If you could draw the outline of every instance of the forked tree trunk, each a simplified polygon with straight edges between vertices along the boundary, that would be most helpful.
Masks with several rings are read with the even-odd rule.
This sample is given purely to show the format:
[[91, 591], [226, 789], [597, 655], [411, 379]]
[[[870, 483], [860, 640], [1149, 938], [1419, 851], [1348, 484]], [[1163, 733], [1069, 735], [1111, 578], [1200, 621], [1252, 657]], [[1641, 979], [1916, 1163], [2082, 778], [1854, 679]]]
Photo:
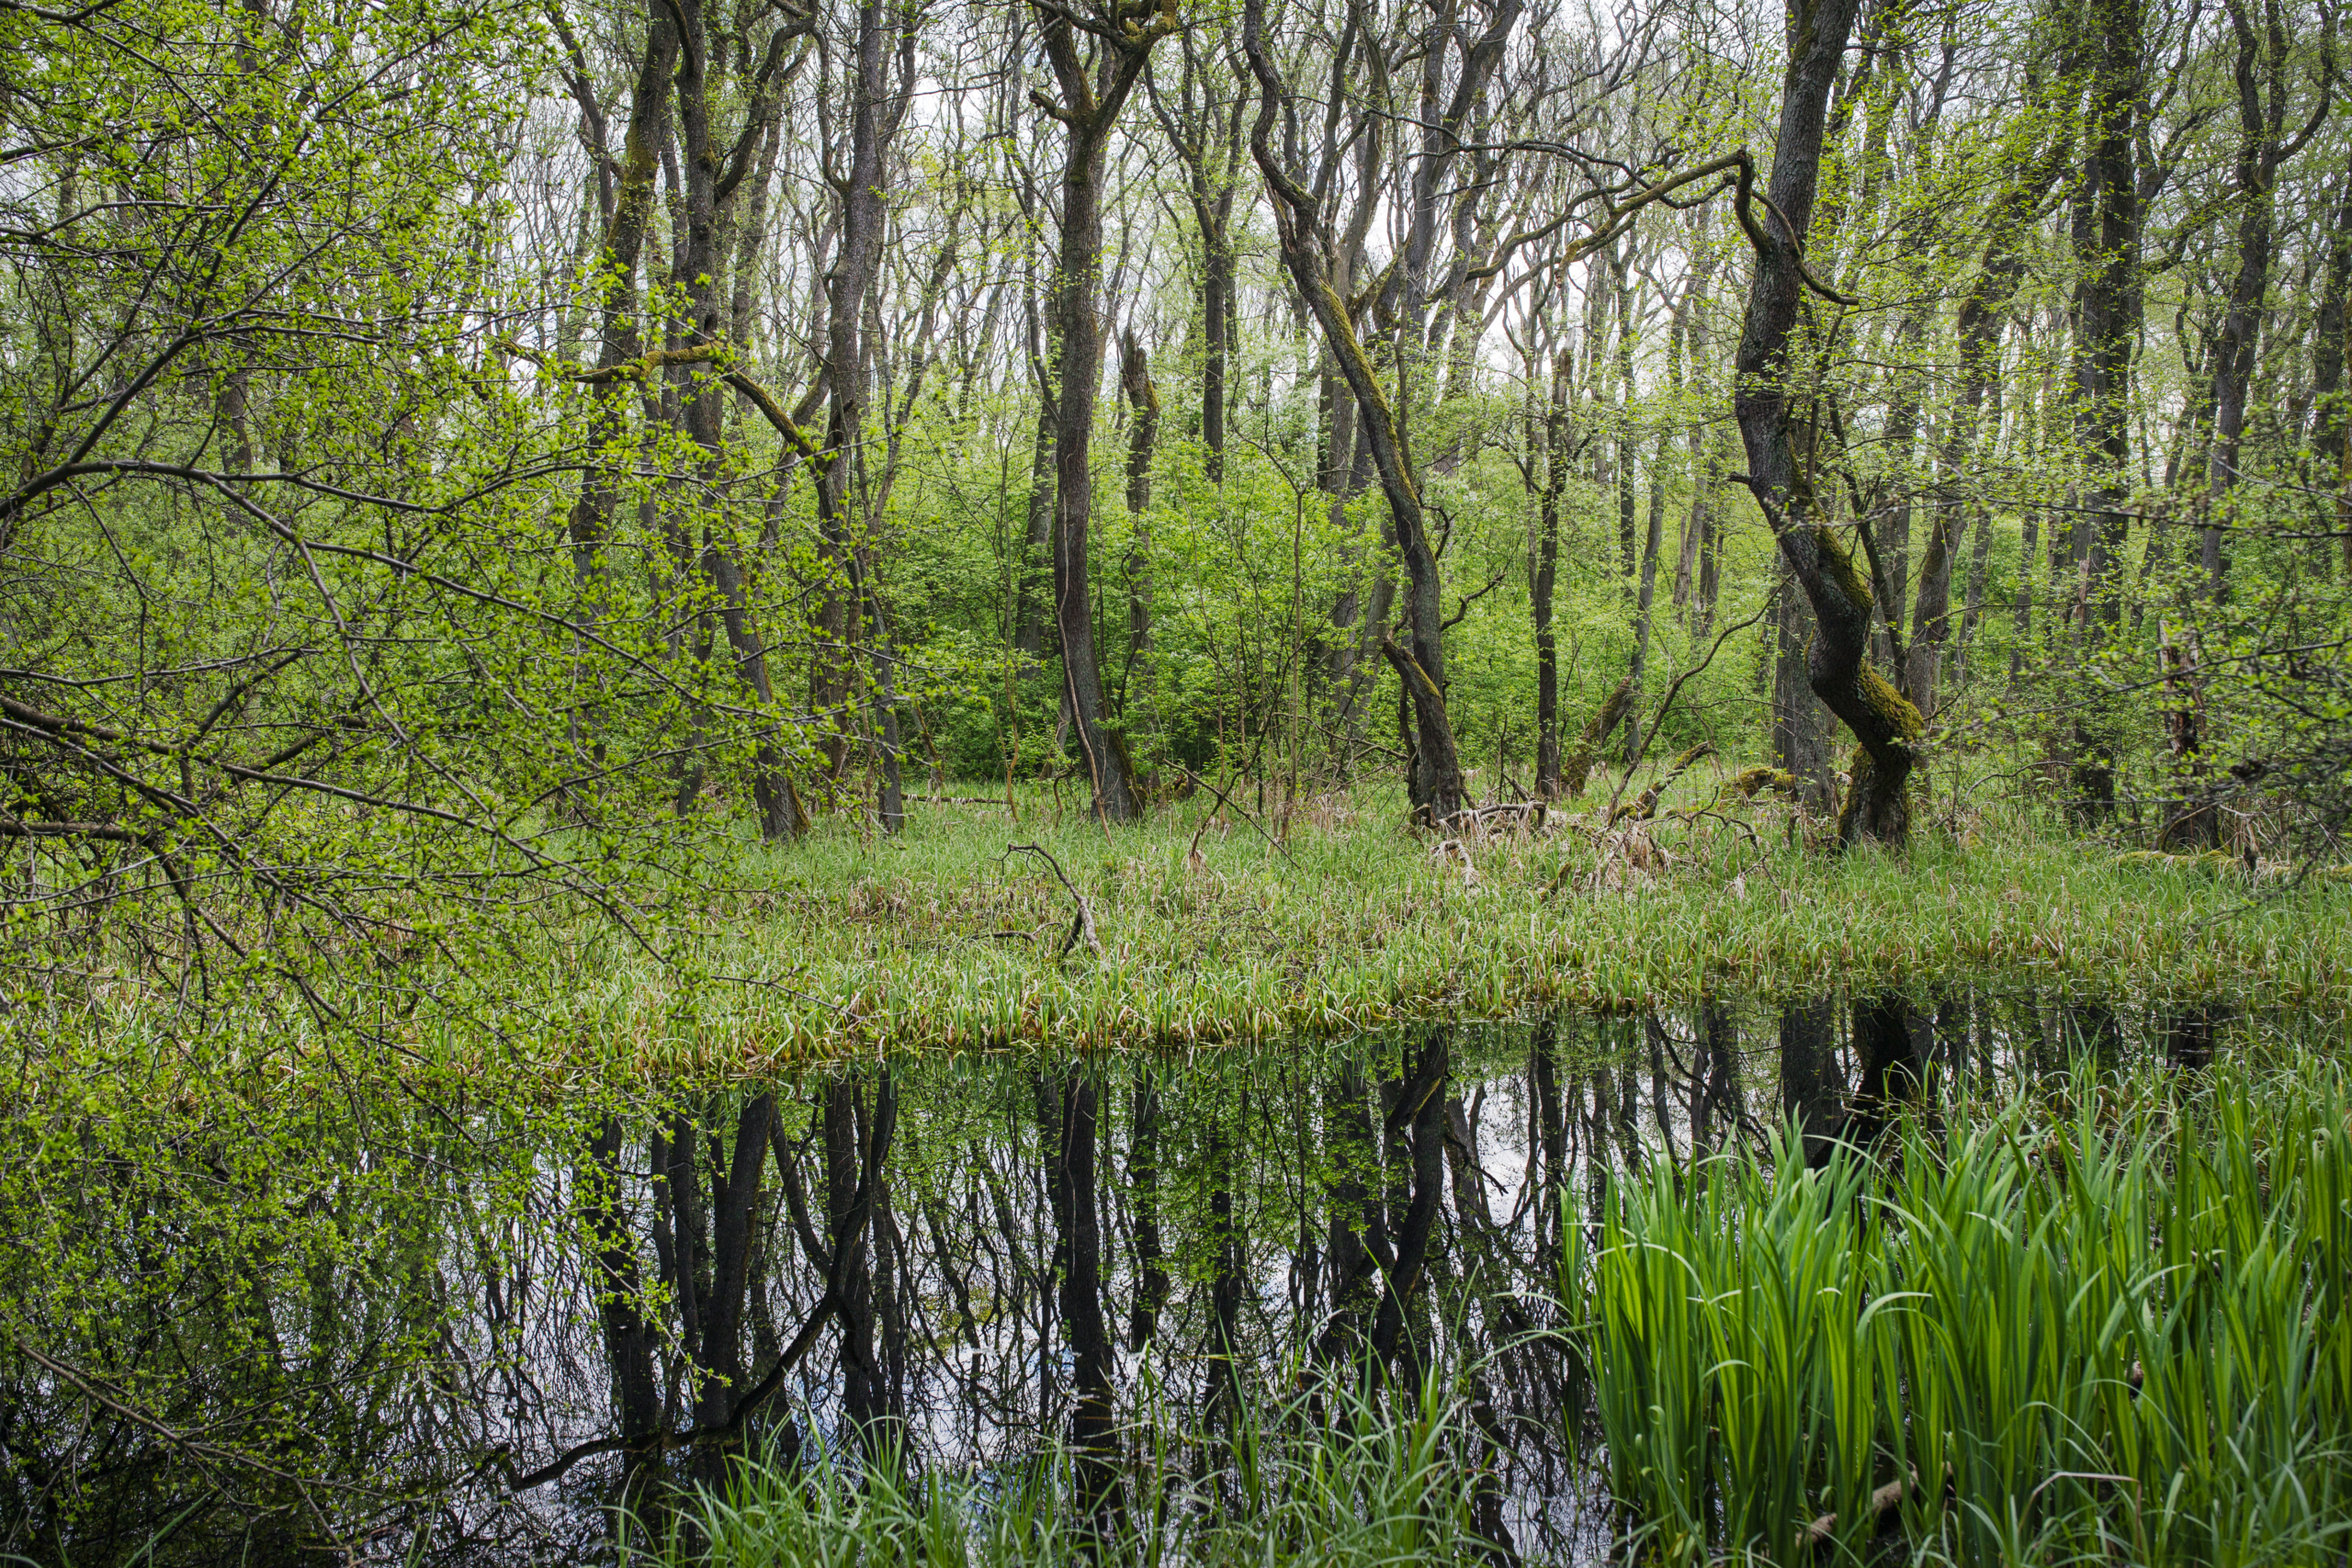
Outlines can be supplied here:
[[1465, 802], [1465, 785], [1444, 694], [1446, 678], [1440, 577], [1425, 524], [1418, 478], [1411, 468], [1393, 410], [1359, 341], [1347, 308], [1324, 276], [1323, 259], [1332, 252], [1317, 197], [1282, 164], [1269, 140], [1288, 92], [1264, 50], [1262, 0], [1250, 0], [1245, 9], [1244, 48], [1261, 87], [1260, 110], [1250, 137], [1252, 153], [1275, 200], [1279, 250], [1285, 268], [1317, 323], [1358, 406], [1361, 432], [1379, 477], [1407, 576], [1405, 615], [1408, 642], [1401, 647], [1383, 632], [1380, 649], [1398, 674], [1413, 721], [1409, 795], [1416, 820], [1436, 826], [1459, 814]]
[[[753, 121], [730, 156], [716, 145], [709, 118], [707, 72], [710, 41], [703, 0], [681, 0], [674, 13], [682, 24], [674, 118], [684, 156], [684, 251], [673, 273], [684, 283], [687, 312], [685, 344], [690, 349], [724, 349], [728, 318], [719, 291], [724, 272], [721, 220], [755, 150], [761, 115], [780, 113], [780, 99], [764, 93], [781, 63], [781, 51], [773, 45], [753, 88]], [[699, 552], [685, 547], [717, 612], [731, 654], [730, 664], [767, 713], [775, 708], [764, 645], [752, 615], [745, 573], [722, 529], [706, 521]], [[706, 485], [718, 479], [722, 461], [723, 416], [729, 395], [719, 377], [697, 371], [683, 387], [678, 410], [682, 424], [699, 450]], [[789, 838], [802, 818], [775, 740], [763, 734], [753, 744], [751, 782], [763, 839]], [[690, 807], [701, 774], [697, 764], [681, 789], [678, 805], [681, 815]], [[701, 613], [700, 637], [708, 639], [707, 606]], [[677, 540], [688, 541], [687, 525], [675, 525]]]
[[1102, 238], [1102, 187], [1108, 141], [1156, 41], [1174, 27], [1172, 13], [1159, 14], [1140, 28], [1117, 20], [1107, 37], [1090, 30], [1085, 36], [1096, 54], [1091, 62], [1081, 56], [1079, 31], [1065, 12], [1042, 6], [1044, 44], [1059, 88], [1061, 101], [1049, 107], [1066, 130], [1055, 317], [1060, 334], [1060, 366], [1055, 412], [1055, 487], [1052, 549], [1056, 625], [1061, 647], [1064, 705], [1093, 790], [1093, 814], [1104, 821], [1132, 821], [1142, 810], [1125, 750], [1108, 728], [1094, 626], [1089, 558], [1091, 513], [1091, 442], [1104, 351], [1099, 297]]

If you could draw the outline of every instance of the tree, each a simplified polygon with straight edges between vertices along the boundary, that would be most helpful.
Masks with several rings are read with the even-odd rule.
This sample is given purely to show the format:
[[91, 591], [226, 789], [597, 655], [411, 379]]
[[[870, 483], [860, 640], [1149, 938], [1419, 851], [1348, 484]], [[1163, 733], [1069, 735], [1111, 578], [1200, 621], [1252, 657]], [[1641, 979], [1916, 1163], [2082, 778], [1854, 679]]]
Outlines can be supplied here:
[[1059, 90], [1058, 100], [1036, 92], [1034, 102], [1066, 130], [1055, 311], [1060, 358], [1054, 412], [1055, 502], [1052, 544], [1056, 622], [1061, 647], [1065, 706], [1094, 792], [1093, 812], [1105, 821], [1125, 821], [1139, 816], [1142, 807], [1125, 747], [1107, 728], [1088, 565], [1092, 498], [1091, 450], [1103, 357], [1103, 332], [1099, 305], [1105, 153], [1121, 111], [1148, 63], [1151, 48], [1179, 26], [1173, 0], [1096, 0], [1085, 12], [1038, 3], [1044, 46]]
[[[1265, 50], [1263, 0], [1247, 0], [1244, 26], [1244, 53], [1260, 86], [1260, 107], [1250, 133], [1250, 149], [1275, 204], [1280, 258], [1333, 355], [1356, 407], [1360, 431], [1379, 478], [1407, 574], [1406, 619], [1409, 644], [1400, 648], [1384, 628], [1379, 634], [1381, 651], [1400, 677], [1414, 720], [1409, 794], [1416, 819], [1436, 826], [1456, 815], [1466, 802], [1462, 770], [1444, 701], [1445, 667], [1440, 577], [1424, 515], [1418, 476], [1411, 468], [1397, 419], [1358, 338], [1351, 312], [1324, 275], [1324, 259], [1335, 254], [1316, 197], [1299, 178], [1295, 108], [1285, 117], [1283, 106], [1293, 104], [1287, 88]], [[1278, 156], [1270, 139], [1278, 118], [1285, 126], [1285, 150]], [[1458, 100], [1453, 123], [1458, 127], [1468, 105]]]
[[853, 502], [863, 490], [865, 437], [871, 368], [865, 324], [888, 220], [883, 190], [885, 157], [914, 92], [911, 18], [899, 30], [902, 67], [896, 85], [890, 82], [891, 40], [886, 29], [884, 0], [862, 0], [856, 10], [855, 39], [845, 81], [849, 125], [848, 164], [837, 191], [841, 212], [839, 246], [825, 281], [828, 299], [824, 383], [828, 389], [827, 458], [818, 473], [819, 527], [832, 581], [820, 623], [839, 639], [839, 652], [828, 663], [819, 706], [830, 700], [846, 725], [855, 675], [854, 650], [862, 642], [871, 666], [880, 778], [876, 814], [885, 831], [896, 833], [903, 827], [898, 705], [871, 542], [871, 518], [860, 518]]
[[1749, 467], [1747, 479], [1793, 579], [1813, 610], [1816, 631], [1807, 657], [1811, 689], [1857, 736], [1847, 797], [1839, 813], [1840, 841], [1905, 841], [1910, 829], [1914, 747], [1924, 728], [1917, 708], [1870, 662], [1873, 594], [1849, 551], [1830, 527], [1808, 468], [1798, 461], [1799, 442], [1817, 436], [1794, 385], [1797, 329], [1804, 290], [1827, 294], [1805, 268], [1804, 244], [1818, 187], [1827, 98], [1853, 24], [1858, 0], [1794, 0], [1788, 12], [1789, 55], [1766, 202], [1770, 224], [1748, 221], [1757, 257], [1737, 355], [1735, 407]]

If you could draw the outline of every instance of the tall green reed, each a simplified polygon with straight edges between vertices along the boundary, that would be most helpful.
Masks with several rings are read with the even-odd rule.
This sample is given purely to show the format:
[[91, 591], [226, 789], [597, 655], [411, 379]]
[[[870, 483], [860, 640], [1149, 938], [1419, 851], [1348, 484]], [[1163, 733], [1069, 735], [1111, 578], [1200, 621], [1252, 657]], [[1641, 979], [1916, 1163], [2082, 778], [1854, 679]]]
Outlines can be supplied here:
[[1768, 1165], [1726, 1158], [1619, 1179], [1589, 1268], [1587, 1333], [1611, 1484], [1643, 1545], [1659, 1561], [1815, 1561], [1824, 1551], [1856, 1557], [1882, 1525], [1899, 1525], [1918, 1557], [1967, 1564], [2083, 1559], [2228, 1565], [2312, 1561], [2344, 1545], [2352, 1433], [2352, 1099], [2341, 1070], [2310, 1061], [2258, 1081], [2074, 1081], [2060, 1105], [2019, 1096], [1989, 1106], [1951, 1105], [1940, 1128], [1915, 1116], [1872, 1151], [1838, 1148], [1822, 1169], [1806, 1169], [1796, 1131], [1783, 1133]]

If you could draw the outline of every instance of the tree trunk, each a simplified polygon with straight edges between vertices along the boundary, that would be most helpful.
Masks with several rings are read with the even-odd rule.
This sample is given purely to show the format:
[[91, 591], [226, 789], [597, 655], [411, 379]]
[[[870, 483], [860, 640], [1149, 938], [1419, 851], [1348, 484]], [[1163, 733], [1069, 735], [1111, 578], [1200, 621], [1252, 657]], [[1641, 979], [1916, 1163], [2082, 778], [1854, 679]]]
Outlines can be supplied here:
[[[1686, 452], [1690, 488], [1690, 502], [1678, 556], [1673, 594], [1675, 605], [1702, 638], [1707, 634], [1710, 605], [1715, 475], [1705, 419], [1691, 419], [1685, 428]], [[1707, 244], [1708, 231], [1702, 208], [1696, 242], [1701, 246], [1700, 258], [1685, 296], [1683, 346], [1672, 389], [1679, 394], [1702, 373], [1708, 351], [1707, 289], [1712, 277], [1713, 252]]]
[[[2128, 527], [2130, 359], [2139, 326], [2139, 192], [2133, 144], [2140, 118], [2141, 16], [2138, 0], [2097, 0], [2089, 138], [2074, 220], [2075, 249], [2088, 269], [2076, 292], [2075, 430], [2087, 469], [2086, 506], [2075, 518], [2068, 550], [2080, 570], [2074, 656], [2096, 657], [2120, 618], [2119, 564]], [[2102, 821], [2114, 807], [2114, 737], [2106, 715], [2086, 705], [2079, 709], [2073, 728], [2071, 782], [2077, 814], [2087, 822]]]
[[1383, 631], [1380, 649], [1399, 675], [1414, 720], [1409, 797], [1418, 821], [1440, 825], [1462, 811], [1466, 792], [1446, 708], [1441, 581], [1426, 528], [1418, 479], [1404, 450], [1400, 428], [1357, 338], [1346, 308], [1323, 276], [1322, 258], [1331, 254], [1316, 197], [1285, 169], [1271, 146], [1270, 134], [1288, 93], [1263, 49], [1263, 0], [1250, 0], [1245, 9], [1245, 52], [1261, 85], [1260, 109], [1250, 138], [1252, 152], [1275, 198], [1279, 248], [1286, 269], [1317, 321], [1359, 408], [1362, 433], [1380, 479], [1408, 582], [1405, 606], [1408, 645], [1401, 649]]
[[1035, 661], [1047, 651], [1050, 621], [1046, 612], [1050, 591], [1048, 562], [1054, 536], [1056, 387], [1061, 367], [1059, 326], [1048, 324], [1042, 356], [1035, 352], [1035, 300], [1031, 300], [1033, 353], [1040, 389], [1040, 400], [1034, 434], [1024, 531], [1020, 551], [1014, 595], [1012, 642], [1015, 651]]
[[[609, 372], [643, 353], [637, 323], [638, 272], [659, 168], [657, 141], [679, 43], [669, 9], [657, 0], [648, 7], [647, 40], [626, 131], [618, 186], [600, 252], [598, 369]], [[600, 464], [588, 468], [568, 518], [567, 531], [579, 597], [574, 614], [582, 634], [582, 662], [586, 662], [586, 639], [602, 619], [608, 571], [605, 555], [620, 482], [616, 468]], [[585, 449], [594, 455], [610, 452], [621, 436], [631, 390], [625, 380], [616, 377], [596, 384]], [[573, 739], [600, 764], [605, 753], [597, 705], [582, 702], [571, 722]]]
[[1111, 1455], [1114, 1448], [1113, 1348], [1102, 1309], [1101, 1229], [1095, 1153], [1100, 1134], [1094, 1084], [1084, 1066], [1072, 1066], [1063, 1076], [1054, 1202], [1062, 1267], [1058, 1289], [1060, 1313], [1072, 1344], [1074, 1404], [1069, 1441], [1077, 1458], [1081, 1508], [1089, 1517], [1097, 1517], [1108, 1504], [1114, 1481]]
[[1128, 592], [1126, 674], [1123, 683], [1123, 710], [1133, 708], [1139, 694], [1148, 702], [1151, 682], [1152, 599], [1149, 522], [1152, 459], [1160, 420], [1160, 402], [1149, 373], [1147, 355], [1131, 332], [1123, 340], [1120, 366], [1121, 383], [1131, 411], [1125, 499], [1133, 530], [1125, 564]]
[[[1445, 1089], [1450, 1075], [1450, 1042], [1444, 1026], [1430, 1028], [1387, 1116], [1385, 1127], [1392, 1143], [1408, 1153], [1403, 1168], [1391, 1169], [1392, 1180], [1409, 1177], [1409, 1188], [1395, 1221], [1393, 1237], [1375, 1236], [1374, 1255], [1386, 1280], [1372, 1330], [1372, 1348], [1379, 1367], [1396, 1366], [1407, 1389], [1419, 1389], [1421, 1352], [1409, 1333], [1444, 1191]], [[1409, 1145], [1401, 1139], [1409, 1127]]]
[[1553, 626], [1561, 501], [1573, 455], [1568, 448], [1568, 353], [1564, 349], [1555, 352], [1548, 406], [1542, 423], [1545, 471], [1540, 504], [1535, 569], [1530, 591], [1537, 665], [1538, 730], [1535, 790], [1539, 798], [1552, 800], [1560, 791], [1562, 764], [1556, 637]]
[[592, 1279], [614, 1385], [615, 1415], [626, 1459], [625, 1496], [659, 1460], [662, 1416], [657, 1378], [660, 1330], [645, 1309], [637, 1240], [621, 1203], [619, 1161], [624, 1134], [617, 1118], [605, 1117], [601, 1122], [580, 1176], [581, 1201], [594, 1245]]
[[895, 1127], [897, 1094], [887, 1069], [880, 1074], [870, 1108], [863, 1103], [856, 1080], [845, 1073], [824, 1086], [820, 1094], [828, 1238], [827, 1291], [839, 1328], [838, 1360], [844, 1416], [869, 1457], [882, 1452], [891, 1439], [889, 1425], [898, 1416], [875, 1348], [875, 1285], [870, 1238], [878, 1229], [873, 1219], [884, 1201], [882, 1171]]
[[1836, 1001], [1826, 999], [1782, 1006], [1779, 1021], [1779, 1076], [1782, 1113], [1796, 1122], [1802, 1134], [1807, 1166], [1816, 1168], [1825, 1165], [1845, 1131], [1844, 1086], [1835, 1052]]
[[1054, 434], [1055, 487], [1052, 547], [1056, 623], [1061, 647], [1064, 704], [1093, 790], [1093, 813], [1103, 821], [1128, 821], [1141, 815], [1125, 749], [1108, 729], [1093, 618], [1089, 558], [1091, 509], [1091, 442], [1104, 347], [1098, 299], [1102, 243], [1102, 192], [1106, 150], [1120, 112], [1143, 70], [1152, 44], [1173, 26], [1172, 16], [1158, 17], [1141, 30], [1118, 22], [1120, 43], [1088, 35], [1098, 53], [1091, 64], [1080, 58], [1077, 30], [1064, 12], [1042, 9], [1044, 40], [1062, 96], [1053, 112], [1067, 132], [1055, 313], [1062, 340]]
[[1652, 628], [1652, 611], [1661, 548], [1664, 511], [1663, 459], [1667, 438], [1661, 434], [1654, 455], [1635, 607], [1634, 644], [1627, 678], [1629, 700], [1624, 729], [1624, 757], [1630, 769], [1641, 750], [1644, 684]]
[[[684, 248], [673, 272], [685, 286], [688, 348], [724, 348], [728, 317], [719, 296], [725, 268], [721, 243], [721, 207], [741, 177], [757, 137], [748, 135], [726, 169], [709, 123], [707, 75], [710, 40], [702, 0], [683, 0], [676, 12], [683, 24], [675, 91], [675, 118], [684, 162]], [[763, 641], [752, 621], [744, 573], [721, 526], [706, 522], [698, 566], [716, 600], [735, 669], [766, 711], [774, 706]], [[800, 824], [797, 802], [784, 772], [781, 753], [773, 738], [763, 734], [754, 742], [751, 780], [762, 836], [768, 840], [790, 837]], [[682, 388], [679, 412], [685, 430], [700, 452], [706, 484], [717, 480], [723, 460], [723, 417], [729, 396], [723, 380], [699, 373]], [[680, 793], [680, 811], [689, 807], [695, 791], [691, 781]], [[759, 113], [779, 113], [780, 102], [762, 104]]]
[[[2241, 133], [2233, 174], [2239, 209], [2236, 267], [2223, 316], [2214, 370], [2214, 423], [2209, 467], [2211, 503], [2199, 544], [2209, 594], [2217, 601], [2226, 597], [2228, 563], [2222, 548], [2223, 502], [2239, 478], [2244, 432], [2275, 245], [2275, 189], [2278, 168], [2309, 139], [2310, 130], [2290, 141], [2285, 131], [2291, 61], [2282, 6], [2267, 5], [2259, 30], [2245, 0], [2230, 0], [2228, 10], [2237, 43], [2234, 71]], [[2312, 129], [2325, 113], [2329, 85], [2323, 84]], [[2136, 4], [2136, 0], [2109, 0], [2116, 5]]]
[[1539, 1018], [1532, 1032], [1530, 1060], [1531, 1100], [1535, 1109], [1535, 1144], [1532, 1151], [1540, 1171], [1537, 1221], [1539, 1244], [1555, 1257], [1562, 1243], [1565, 1222], [1564, 1198], [1568, 1174], [1566, 1126], [1557, 1063], [1558, 1014], [1547, 1011]]
[[[696, 1414], [697, 1427], [705, 1433], [738, 1436], [733, 1419], [747, 1385], [741, 1350], [743, 1315], [763, 1168], [767, 1159], [775, 1111], [773, 1094], [763, 1092], [745, 1104], [739, 1115], [731, 1156], [723, 1166], [714, 1157], [711, 1169], [709, 1284], [703, 1306], [698, 1371], [701, 1381]], [[696, 1474], [707, 1485], [723, 1485], [738, 1442], [720, 1438], [704, 1441], [696, 1457]]]
[[1799, 0], [1790, 12], [1790, 50], [1770, 186], [1773, 216], [1756, 233], [1758, 253], [1738, 352], [1736, 407], [1753, 487], [1791, 570], [1813, 608], [1816, 629], [1808, 658], [1809, 684], [1857, 737], [1849, 793], [1838, 820], [1841, 842], [1906, 840], [1910, 830], [1914, 745], [1923, 728], [1917, 710], [1869, 663], [1872, 600], [1868, 585], [1815, 502], [1809, 476], [1797, 467], [1788, 375], [1790, 344], [1804, 285], [1800, 254], [1817, 188], [1826, 98], [1850, 32], [1858, 0]]
[[1897, 994], [1853, 998], [1849, 1004], [1852, 1043], [1859, 1074], [1850, 1124], [1854, 1141], [1866, 1144], [1886, 1128], [1896, 1107], [1914, 1094], [1922, 1081], [1924, 1066], [1912, 1008]]
[[1803, 597], [1784, 561], [1774, 561], [1772, 588], [1774, 637], [1771, 717], [1772, 758], [1775, 765], [1797, 779], [1799, 797], [1808, 810], [1826, 814], [1836, 802], [1829, 751], [1829, 716], [1807, 681], [1807, 659], [1810, 627]]
[[1375, 1265], [1366, 1241], [1374, 1198], [1368, 1179], [1374, 1163], [1367, 1106], [1368, 1091], [1361, 1068], [1351, 1061], [1336, 1069], [1326, 1086], [1322, 1117], [1327, 1145], [1329, 1224], [1325, 1256], [1329, 1312], [1327, 1326], [1317, 1346], [1317, 1359], [1327, 1365], [1343, 1360], [1362, 1339], [1365, 1314], [1370, 1310], [1372, 1277]]
[[864, 332], [867, 302], [875, 283], [888, 218], [882, 189], [888, 127], [894, 122], [885, 11], [878, 0], [863, 0], [857, 14], [856, 45], [849, 83], [850, 168], [841, 188], [841, 235], [827, 287], [828, 458], [818, 477], [820, 537], [829, 569], [829, 586], [819, 613], [820, 624], [834, 641], [832, 652], [820, 654], [826, 698], [841, 715], [828, 756], [836, 773], [843, 770], [860, 644], [872, 662], [882, 775], [879, 817], [885, 831], [897, 832], [904, 818], [899, 804], [894, 686], [874, 578], [872, 547], [853, 502], [864, 491], [862, 449], [872, 354]]
[[1634, 294], [1630, 275], [1631, 238], [1610, 248], [1610, 266], [1614, 281], [1611, 295], [1615, 321], [1618, 386], [1614, 472], [1617, 517], [1623, 574], [1628, 589], [1633, 589], [1638, 569], [1640, 551], [1637, 532], [1635, 446], [1632, 407], [1635, 393], [1633, 307]]
[[[1961, 540], [1971, 513], [1967, 468], [1975, 459], [1986, 398], [1997, 381], [2007, 303], [2024, 275], [2023, 238], [2049, 178], [2020, 181], [2004, 198], [1977, 276], [1960, 307], [1956, 327], [1961, 378], [1940, 460], [1945, 476], [1921, 557], [1905, 681], [1906, 694], [1928, 721], [1939, 709], [1940, 665], [1949, 630], [1951, 576]], [[1981, 573], [1971, 578], [1973, 592], [1981, 590]]]
[[2352, 581], [2352, 416], [2348, 416], [2344, 378], [2348, 332], [2352, 332], [2352, 310], [2347, 310], [2347, 298], [2352, 298], [2352, 170], [2348, 168], [2340, 189], [2331, 231], [2324, 283], [2315, 321], [2312, 364], [2314, 413], [2312, 446], [2313, 484], [2338, 489], [2338, 529], [2344, 575]]
[[1160, 1130], [1163, 1112], [1156, 1071], [1148, 1063], [1138, 1066], [1132, 1092], [1127, 1165], [1128, 1182], [1135, 1212], [1136, 1293], [1129, 1317], [1129, 1348], [1139, 1352], [1154, 1339], [1171, 1283], [1164, 1258], [1159, 1210]]
[[1204, 249], [1203, 306], [1204, 333], [1200, 419], [1204, 476], [1212, 485], [1223, 483], [1225, 466], [1227, 353], [1233, 335], [1234, 259], [1227, 226], [1232, 202], [1230, 184], [1216, 197], [1195, 197], [1196, 214], [1201, 226]]
[[1219, 1087], [1203, 1096], [1201, 1103], [1212, 1124], [1205, 1130], [1204, 1160], [1208, 1185], [1207, 1230], [1211, 1274], [1203, 1414], [1204, 1427], [1213, 1431], [1222, 1427], [1229, 1438], [1238, 1432], [1242, 1413], [1236, 1371], [1246, 1263], [1240, 1227], [1235, 1217], [1235, 1141], [1230, 1128], [1248, 1124], [1247, 1088], [1240, 1089], [1235, 1115], [1228, 1125], [1225, 1091]]

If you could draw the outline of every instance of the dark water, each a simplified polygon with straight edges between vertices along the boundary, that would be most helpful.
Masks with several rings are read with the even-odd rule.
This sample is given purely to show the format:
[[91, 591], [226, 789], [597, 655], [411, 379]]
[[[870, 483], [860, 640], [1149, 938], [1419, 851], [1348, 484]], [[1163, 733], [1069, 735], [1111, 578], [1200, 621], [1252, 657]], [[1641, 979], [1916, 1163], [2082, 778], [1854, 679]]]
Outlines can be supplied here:
[[2062, 1072], [2080, 1057], [2162, 1070], [2309, 1029], [2231, 1010], [2095, 1006], [1962, 992], [1929, 1003], [1840, 1001], [1421, 1028], [1380, 1040], [1191, 1055], [904, 1061], [631, 1107], [480, 1108], [390, 1093], [320, 1099], [310, 1129], [243, 1157], [232, 1136], [164, 1140], [132, 1171], [91, 1141], [44, 1153], [76, 1186], [14, 1187], [7, 1330], [0, 1353], [0, 1550], [46, 1562], [594, 1560], [611, 1556], [607, 1506], [625, 1479], [710, 1477], [747, 1446], [784, 1460], [892, 1441], [913, 1465], [973, 1471], [1068, 1444], [1114, 1468], [1148, 1462], [1145, 1427], [1173, 1437], [1170, 1462], [1206, 1471], [1237, 1414], [1320, 1365], [1443, 1373], [1464, 1399], [1491, 1485], [1481, 1530], [1531, 1556], [1598, 1556], [1611, 1530], [1583, 1442], [1581, 1369], [1547, 1329], [1564, 1228], [1588, 1224], [1613, 1171], [1758, 1146], [1794, 1116], [1813, 1147], [1869, 1133], [1898, 1100]]

